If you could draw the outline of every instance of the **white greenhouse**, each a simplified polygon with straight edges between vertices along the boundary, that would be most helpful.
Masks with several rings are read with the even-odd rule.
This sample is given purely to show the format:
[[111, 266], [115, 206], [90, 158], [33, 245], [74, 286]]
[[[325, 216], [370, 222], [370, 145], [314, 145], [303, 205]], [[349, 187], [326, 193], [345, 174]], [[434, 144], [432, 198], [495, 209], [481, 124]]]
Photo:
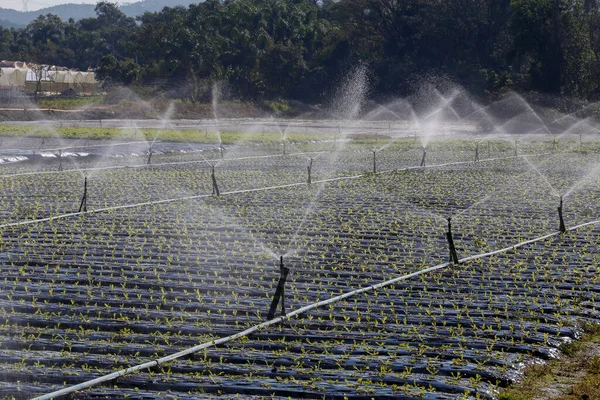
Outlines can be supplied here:
[[84, 72], [61, 67], [45, 65], [27, 64], [25, 62], [3, 61], [0, 64], [0, 89], [17, 89], [28, 92], [42, 92], [50, 94], [93, 94], [99, 85], [95, 78], [95, 74], [93, 70]]

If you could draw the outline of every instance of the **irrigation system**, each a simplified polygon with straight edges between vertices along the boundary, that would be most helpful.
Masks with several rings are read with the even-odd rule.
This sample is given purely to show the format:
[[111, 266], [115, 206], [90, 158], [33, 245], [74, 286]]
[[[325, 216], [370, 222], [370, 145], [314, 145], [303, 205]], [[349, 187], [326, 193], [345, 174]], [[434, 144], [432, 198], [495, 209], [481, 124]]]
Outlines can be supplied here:
[[[159, 366], [204, 350], [208, 348], [218, 346], [250, 335], [304, 314], [317, 308], [326, 306], [357, 295], [375, 291], [399, 282], [437, 271], [454, 265], [467, 263], [479, 259], [504, 253], [557, 236], [564, 232], [558, 231], [512, 245], [508, 247], [491, 252], [473, 255], [462, 259], [456, 258], [456, 250], [451, 257], [453, 262], [442, 263], [410, 274], [397, 277], [378, 284], [366, 287], [308, 305], [288, 313], [285, 312], [284, 303], [284, 284], [290, 270], [283, 266], [283, 257], [281, 257], [281, 276], [268, 314], [267, 321], [232, 335], [200, 344], [180, 352], [148, 362], [117, 371], [107, 375], [44, 395], [36, 397], [32, 400], [51, 400], [104, 383], [114, 380], [122, 376]], [[568, 229], [568, 231], [573, 231], [587, 226], [600, 224], [600, 220], [587, 222]], [[282, 316], [275, 318], [273, 317], [280, 299], [282, 303]], [[448, 235], [451, 241], [450, 220]]]
[[[594, 193], [580, 189], [596, 181], [595, 154], [575, 153], [585, 145], [579, 130], [546, 128], [536, 137], [500, 135], [541, 119], [537, 114], [513, 126], [512, 119], [487, 131], [453, 133], [462, 122], [449, 94], [435, 110], [408, 110], [396, 126], [384, 119], [407, 105], [401, 102], [373, 117], [376, 127], [352, 125], [361, 101], [351, 89], [335, 120], [321, 123], [328, 139], [316, 135], [297, 142], [298, 129], [308, 132], [311, 124], [273, 123], [275, 134], [267, 134], [264, 126], [246, 126], [248, 137], [262, 137], [259, 144], [243, 138], [235, 145], [220, 130], [225, 125], [215, 122], [214, 140], [205, 146], [171, 145], [156, 133], [153, 140], [132, 145], [106, 144], [106, 154], [119, 145], [124, 156], [112, 162], [98, 152], [86, 159], [62, 144], [43, 154], [35, 141], [31, 166], [12, 166], [0, 176], [13, 191], [5, 201], [16, 206], [0, 227], [8, 244], [2, 255], [6, 268], [4, 307], [3, 347], [25, 353], [45, 351], [7, 371], [2, 379], [16, 379], [47, 365], [49, 375], [32, 379], [27, 392], [36, 400], [55, 399], [91, 388], [90, 397], [112, 386], [95, 387], [119, 379], [114, 390], [140, 388], [156, 392], [204, 390], [208, 393], [296, 396], [306, 391], [310, 396], [387, 399], [416, 396], [445, 399], [468, 394], [492, 399], [497, 386], [510, 381], [519, 364], [555, 355], [562, 342], [577, 337], [576, 321], [598, 321], [594, 252], [587, 250], [584, 228], [598, 229]], [[54, 385], [54, 356], [60, 354], [66, 376], [62, 389]], [[568, 160], [564, 171], [543, 163], [555, 157]], [[22, 338], [8, 330], [12, 325], [26, 327]], [[107, 365], [103, 354], [114, 356], [115, 364]], [[440, 125], [452, 114], [457, 124]], [[477, 107], [465, 119], [484, 112]], [[552, 237], [561, 243], [554, 254]], [[32, 201], [25, 206], [19, 203], [29, 195]], [[552, 259], [565, 265], [552, 268]]]

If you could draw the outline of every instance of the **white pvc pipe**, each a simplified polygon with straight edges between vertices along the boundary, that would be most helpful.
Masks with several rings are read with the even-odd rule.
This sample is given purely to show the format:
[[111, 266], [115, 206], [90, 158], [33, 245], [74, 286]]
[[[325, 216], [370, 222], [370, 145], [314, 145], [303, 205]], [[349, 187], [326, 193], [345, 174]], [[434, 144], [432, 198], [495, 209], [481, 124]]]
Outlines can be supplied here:
[[[250, 156], [237, 158], [215, 159], [209, 159], [188, 161], [170, 162], [148, 164], [146, 163], [141, 164], [125, 165], [72, 169], [45, 171], [27, 172], [11, 174], [0, 175], [0, 178], [8, 178], [22, 176], [42, 175], [53, 174], [59, 174], [72, 172], [93, 171], [98, 171], [113, 170], [133, 168], [139, 169], [159, 166], [180, 165], [203, 163], [214, 163], [226, 161], [233, 161], [264, 158], [279, 157], [283, 157], [283, 155], [264, 155], [260, 156]], [[314, 152], [299, 152], [286, 154], [289, 156], [294, 156], [326, 153], [322, 151], [316, 151]]]

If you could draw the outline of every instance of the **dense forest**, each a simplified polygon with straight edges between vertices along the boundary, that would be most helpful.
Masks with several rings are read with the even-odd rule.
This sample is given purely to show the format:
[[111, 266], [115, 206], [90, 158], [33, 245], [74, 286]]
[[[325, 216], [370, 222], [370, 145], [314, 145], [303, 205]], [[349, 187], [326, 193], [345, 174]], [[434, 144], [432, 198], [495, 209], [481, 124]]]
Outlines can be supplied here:
[[429, 76], [443, 77], [481, 96], [494, 96], [506, 90], [529, 91], [593, 100], [600, 99], [600, 0], [229, 0], [207, 0], [188, 7], [165, 8], [160, 12], [146, 13], [136, 19], [125, 16], [113, 2], [98, 2], [95, 9], [96, 17], [65, 21], [52, 14], [42, 15], [23, 29], [0, 28], [0, 59], [26, 61], [85, 69], [92, 67], [106, 84], [134, 86], [169, 97], [207, 101], [213, 82], [224, 82], [232, 95], [242, 99], [290, 99], [318, 103], [339, 81], [345, 72], [359, 64], [368, 66], [373, 97], [383, 98], [409, 95], [419, 80]]

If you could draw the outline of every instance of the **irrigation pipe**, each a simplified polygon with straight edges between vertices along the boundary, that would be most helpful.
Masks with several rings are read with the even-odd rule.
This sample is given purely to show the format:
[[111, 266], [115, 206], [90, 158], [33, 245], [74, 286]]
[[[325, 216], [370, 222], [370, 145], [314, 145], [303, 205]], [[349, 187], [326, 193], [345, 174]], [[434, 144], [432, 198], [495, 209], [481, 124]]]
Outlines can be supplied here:
[[[106, 382], [128, 374], [155, 367], [198, 352], [205, 349], [227, 343], [251, 334], [303, 314], [314, 309], [340, 301], [350, 297], [369, 292], [418, 276], [443, 269], [454, 264], [447, 262], [373, 285], [348, 292], [331, 298], [307, 305], [287, 314], [259, 324], [232, 335], [201, 344], [173, 354], [148, 362], [117, 371], [107, 375], [34, 398], [33, 400], [47, 400], [62, 396]], [[555, 232], [540, 237], [518, 243], [514, 245], [495, 251], [459, 259], [459, 264], [506, 252], [556, 236], [562, 232]], [[567, 230], [572, 231], [586, 226], [600, 224], [600, 219], [578, 225]]]
[[[0, 229], [13, 227], [30, 225], [68, 218], [81, 215], [90, 214], [155, 205], [212, 197], [212, 194], [203, 194], [199, 195], [187, 196], [182, 197], [138, 203], [116, 206], [94, 209], [85, 211], [62, 214], [45, 218], [9, 223], [0, 225]], [[300, 186], [307, 186], [306, 182], [295, 183], [256, 188], [222, 192], [221, 195], [231, 195], [281, 189]], [[379, 172], [377, 174], [389, 173], [419, 169], [440, 167], [452, 165], [473, 163], [477, 161], [464, 161], [419, 167], [409, 167], [393, 170], [387, 170]], [[360, 174], [324, 179], [311, 182], [314, 184], [335, 182], [345, 180], [358, 179], [363, 178], [366, 174]], [[512, 156], [504, 158], [484, 159], [480, 161], [491, 161], [525, 157], [524, 154], [519, 156]], [[530, 156], [540, 156], [545, 154], [535, 154]], [[193, 161], [196, 162], [206, 162], [204, 161]], [[122, 169], [127, 167], [118, 167]]]
[[[125, 165], [101, 167], [67, 169], [61, 170], [28, 172], [11, 174], [0, 175], [0, 178], [8, 178], [20, 176], [44, 175], [53, 174], [59, 174], [72, 172], [91, 171], [97, 171], [112, 170], [134, 168], [145, 168], [161, 166], [194, 164], [199, 163], [213, 162], [216, 163], [226, 161], [234, 161], [265, 158], [278, 157], [285, 157], [280, 154], [275, 154], [273, 155], [251, 156], [236, 158], [216, 159], [170, 162], [147, 164], [148, 163], [141, 164]], [[315, 154], [322, 154], [327, 152], [321, 151], [316, 151], [314, 152], [300, 152], [287, 154], [288, 157], [295, 156]]]

